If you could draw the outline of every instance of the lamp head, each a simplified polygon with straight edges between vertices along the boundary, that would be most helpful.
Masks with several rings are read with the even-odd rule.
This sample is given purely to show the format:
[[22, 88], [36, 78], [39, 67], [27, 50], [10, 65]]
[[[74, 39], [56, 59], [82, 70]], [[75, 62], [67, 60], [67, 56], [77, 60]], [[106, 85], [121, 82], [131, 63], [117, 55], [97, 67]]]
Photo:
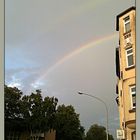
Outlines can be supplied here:
[[78, 92], [78, 94], [82, 95], [83, 93], [82, 92]]

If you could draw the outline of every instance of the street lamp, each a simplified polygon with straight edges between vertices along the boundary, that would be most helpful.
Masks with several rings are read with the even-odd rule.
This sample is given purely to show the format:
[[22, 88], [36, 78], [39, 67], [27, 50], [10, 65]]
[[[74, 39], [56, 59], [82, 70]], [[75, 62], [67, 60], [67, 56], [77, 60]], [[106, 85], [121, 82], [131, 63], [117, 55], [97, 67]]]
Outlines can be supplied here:
[[102, 102], [105, 107], [106, 111], [106, 120], [107, 118], [106, 125], [106, 140], [108, 140], [108, 109], [106, 103], [101, 99], [97, 97], [86, 93], [78, 92], [78, 94], [83, 95], [89, 96], [94, 98], [101, 102]]

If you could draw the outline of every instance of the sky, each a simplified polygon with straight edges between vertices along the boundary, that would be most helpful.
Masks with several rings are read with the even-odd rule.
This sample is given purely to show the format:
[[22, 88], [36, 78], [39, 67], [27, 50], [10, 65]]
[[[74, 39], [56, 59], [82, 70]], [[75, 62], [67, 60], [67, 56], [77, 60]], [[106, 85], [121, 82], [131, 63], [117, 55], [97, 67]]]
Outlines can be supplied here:
[[86, 96], [76, 94], [79, 91], [99, 97], [106, 102], [109, 112], [109, 132], [116, 138], [116, 131], [119, 127], [119, 117], [117, 105], [115, 99], [117, 96], [115, 92], [117, 78], [115, 72], [115, 49], [118, 45], [118, 33], [116, 30], [116, 16], [128, 8], [135, 5], [133, 0], [121, 1], [123, 0], [58, 0], [39, 0], [41, 1], [35, 0], [6, 0], [5, 3], [5, 83], [9, 86], [15, 86], [22, 90], [25, 94], [29, 94], [37, 89], [41, 89], [43, 96], [54, 96], [58, 98], [60, 104], [73, 105], [77, 113], [80, 114], [80, 121], [87, 131], [91, 125], [96, 123], [106, 126], [106, 114], [104, 105], [96, 99]]

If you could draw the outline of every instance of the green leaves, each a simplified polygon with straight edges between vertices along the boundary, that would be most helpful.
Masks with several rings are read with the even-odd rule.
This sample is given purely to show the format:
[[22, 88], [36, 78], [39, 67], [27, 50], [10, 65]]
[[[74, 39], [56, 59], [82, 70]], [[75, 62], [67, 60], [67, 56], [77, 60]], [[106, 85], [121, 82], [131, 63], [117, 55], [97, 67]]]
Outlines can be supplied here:
[[38, 132], [47, 131], [52, 128], [54, 127], [55, 116], [56, 108], [58, 101], [58, 99], [53, 97], [46, 97], [43, 99], [41, 92], [41, 90], [37, 90], [33, 93], [30, 94], [32, 95], [22, 95], [22, 93], [18, 88], [14, 87], [14, 88], [6, 86], [5, 87], [5, 127], [6, 131], [13, 130], [17, 129], [17, 132], [19, 127], [22, 129], [20, 130], [24, 130], [32, 132]]
[[22, 93], [18, 88], [14, 87], [15, 88], [7, 87], [5, 84], [5, 119], [10, 119], [8, 118], [14, 119], [20, 117], [20, 99], [22, 95]]
[[84, 135], [84, 128], [83, 130], [80, 124], [79, 115], [78, 113], [77, 115], [73, 107], [74, 106], [68, 105], [70, 106], [61, 105], [59, 106], [58, 106], [56, 114], [56, 124], [57, 136], [56, 134], [57, 140], [81, 140], [82, 138], [83, 133]]
[[82, 140], [84, 135], [84, 128], [80, 125], [79, 114], [76, 113], [74, 107], [71, 105], [67, 106], [63, 105], [59, 105], [57, 108], [58, 100], [58, 99], [54, 97], [42, 97], [42, 92], [41, 90], [37, 90], [29, 95], [23, 95], [21, 91], [18, 88], [14, 87], [15, 88], [5, 86], [5, 128], [6, 136], [10, 134], [16, 130], [16, 132], [21, 133], [24, 131], [32, 133], [38, 133], [47, 131], [51, 129], [55, 129], [57, 134], [57, 140]]
[[[86, 136], [85, 140], [94, 140], [92, 139], [97, 140], [106, 140], [106, 128], [102, 126], [97, 125], [99, 124], [95, 124], [91, 126], [86, 134]], [[114, 140], [112, 135], [109, 135], [109, 140]]]

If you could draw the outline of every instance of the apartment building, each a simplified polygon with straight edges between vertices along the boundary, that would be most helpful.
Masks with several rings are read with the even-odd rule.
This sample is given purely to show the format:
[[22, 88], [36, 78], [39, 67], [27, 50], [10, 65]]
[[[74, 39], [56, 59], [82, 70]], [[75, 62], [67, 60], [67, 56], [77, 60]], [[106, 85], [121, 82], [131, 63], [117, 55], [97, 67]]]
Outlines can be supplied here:
[[131, 140], [135, 140], [136, 134], [136, 84], [135, 75], [136, 63], [135, 59], [136, 43], [135, 39], [136, 34], [135, 29], [135, 7], [130, 7], [130, 8], [124, 11], [118, 15], [116, 17], [116, 31], [119, 31], [119, 47], [116, 48], [116, 71], [117, 79], [116, 92], [118, 96], [116, 100], [118, 104], [120, 120], [120, 129], [123, 134], [124, 134], [122, 138], [120, 139]]

